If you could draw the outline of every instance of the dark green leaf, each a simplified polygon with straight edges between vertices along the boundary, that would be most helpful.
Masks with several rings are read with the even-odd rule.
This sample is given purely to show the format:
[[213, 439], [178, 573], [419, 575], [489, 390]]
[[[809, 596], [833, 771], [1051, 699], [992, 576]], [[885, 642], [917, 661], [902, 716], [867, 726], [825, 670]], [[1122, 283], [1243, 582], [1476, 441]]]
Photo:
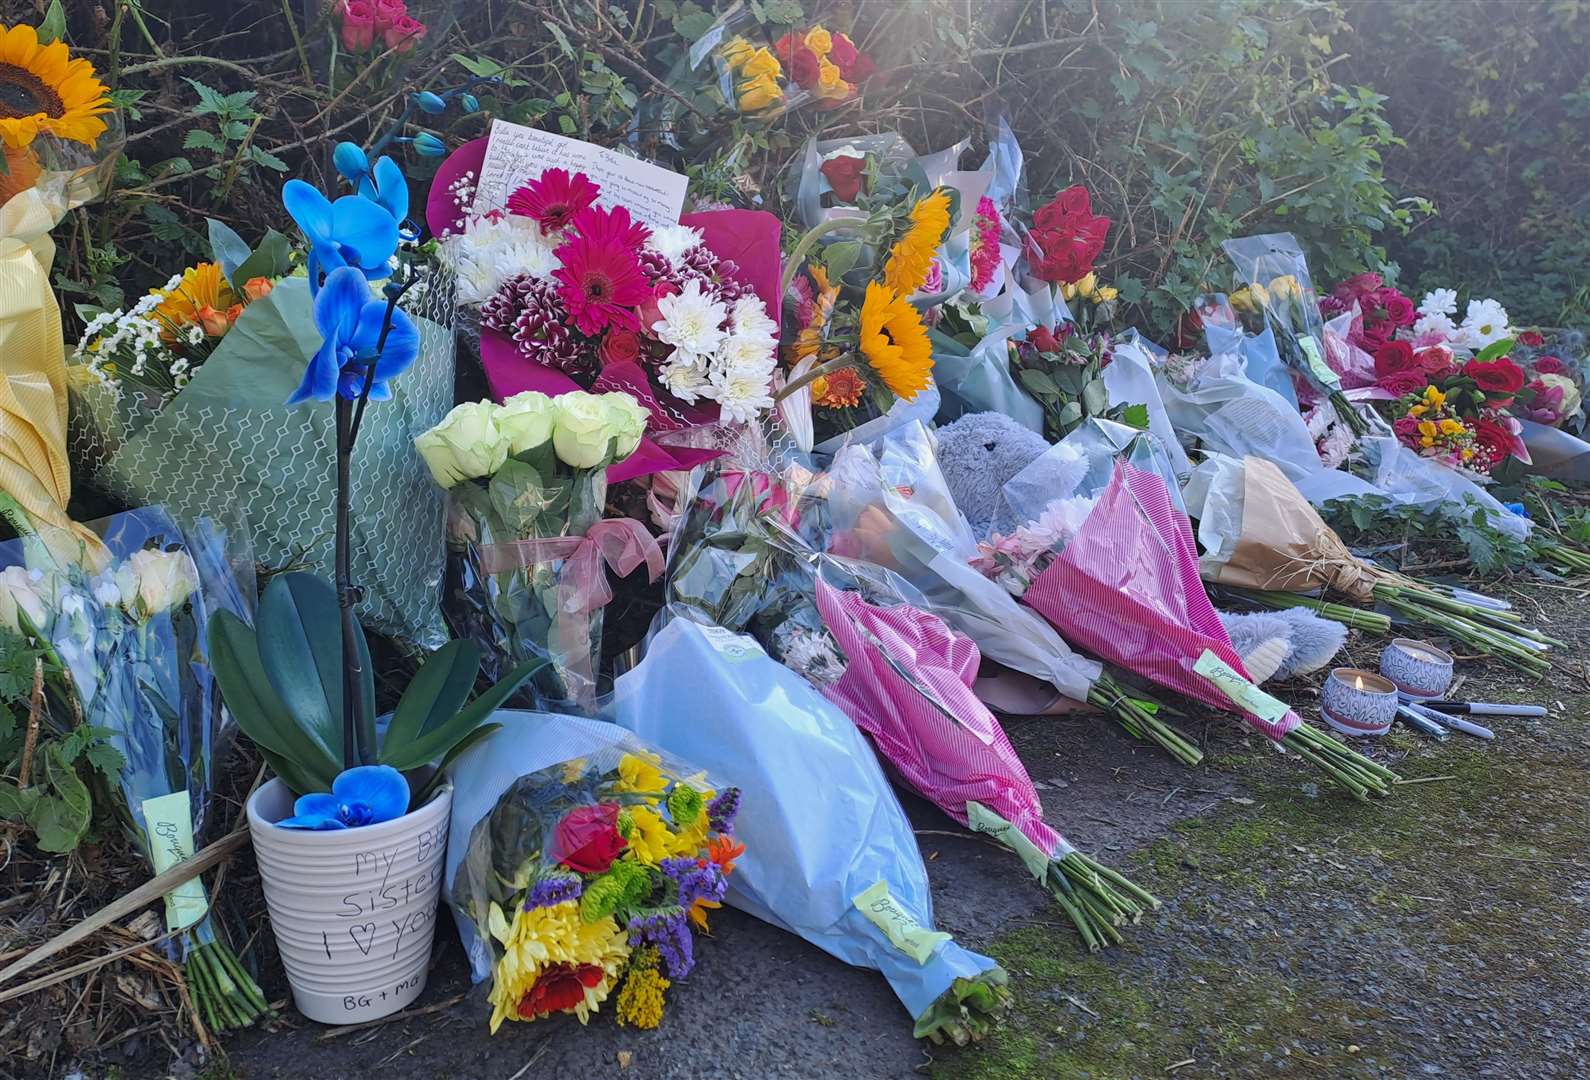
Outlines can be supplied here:
[[520, 664], [503, 679], [438, 728], [421, 738], [403, 747], [382, 747], [381, 762], [403, 771], [431, 763], [440, 757], [483, 722], [528, 679], [549, 661], [541, 659]]
[[237, 268], [235, 274], [228, 274], [235, 291], [241, 291], [248, 281], [256, 277], [277, 278], [289, 272], [292, 265], [292, 242], [284, 235], [271, 228], [260, 244]]
[[1101, 379], [1094, 379], [1086, 384], [1082, 392], [1082, 402], [1088, 416], [1101, 416], [1109, 408], [1109, 397], [1107, 389]]
[[220, 264], [224, 275], [235, 287], [239, 284], [236, 277], [236, 271], [249, 257], [251, 253], [248, 245], [238, 233], [225, 223], [213, 218], [207, 218], [209, 242], [213, 259]]
[[92, 807], [88, 790], [72, 766], [61, 758], [58, 746], [44, 755], [45, 775], [51, 792], [40, 796], [29, 814], [29, 823], [33, 828], [40, 848], [48, 852], [63, 853], [74, 849], [87, 831], [92, 815]]
[[19, 789], [16, 784], [9, 781], [0, 781], [0, 820], [22, 822], [26, 821], [38, 799], [39, 793], [37, 788]]
[[452, 640], [428, 658], [410, 682], [395, 711], [385, 737], [385, 748], [400, 746], [428, 734], [457, 713], [468, 700], [481, 664], [481, 650], [472, 641]]
[[49, 44], [62, 39], [66, 31], [66, 16], [61, 0], [51, 0], [41, 21], [36, 28], [36, 36], [40, 44]]

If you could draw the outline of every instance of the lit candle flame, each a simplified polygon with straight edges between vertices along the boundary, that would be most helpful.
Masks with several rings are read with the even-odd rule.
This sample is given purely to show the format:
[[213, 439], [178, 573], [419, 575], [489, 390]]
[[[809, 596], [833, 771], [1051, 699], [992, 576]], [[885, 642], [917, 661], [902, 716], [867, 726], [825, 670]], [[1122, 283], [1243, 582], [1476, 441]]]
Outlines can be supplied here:
[[1355, 689], [1360, 691], [1364, 689], [1363, 679], [1361, 675], [1355, 675], [1354, 682]]

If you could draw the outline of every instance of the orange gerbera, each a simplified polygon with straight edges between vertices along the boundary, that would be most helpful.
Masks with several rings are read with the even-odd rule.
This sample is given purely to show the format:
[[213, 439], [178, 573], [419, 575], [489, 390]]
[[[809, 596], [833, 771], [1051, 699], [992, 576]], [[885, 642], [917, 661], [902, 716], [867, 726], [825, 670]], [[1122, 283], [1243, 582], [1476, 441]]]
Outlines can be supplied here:
[[897, 294], [906, 298], [918, 291], [931, 273], [933, 260], [950, 224], [949, 210], [950, 198], [948, 191], [939, 189], [917, 202], [910, 212], [911, 225], [892, 248], [884, 270], [885, 283]]
[[931, 383], [932, 357], [931, 344], [920, 314], [908, 301], [881, 283], [875, 281], [868, 284], [861, 312], [859, 346], [862, 355], [879, 379], [890, 391], [903, 400], [912, 400]]
[[817, 355], [821, 348], [826, 331], [839, 291], [838, 286], [831, 284], [824, 267], [813, 263], [808, 270], [814, 289], [812, 318], [800, 331], [793, 346], [793, 363]]
[[746, 848], [743, 843], [736, 843], [732, 837], [721, 834], [710, 839], [707, 846], [708, 857], [712, 863], [716, 864], [724, 876], [728, 876], [733, 871], [736, 859], [745, 853]]
[[191, 325], [200, 324], [208, 336], [222, 336], [236, 318], [231, 312], [240, 302], [223, 275], [220, 265], [213, 262], [205, 262], [185, 270], [179, 283], [171, 290], [154, 290], [163, 298], [151, 316], [161, 325], [162, 338], [167, 341], [176, 341], [181, 332]]
[[41, 45], [34, 27], [21, 25], [0, 29], [0, 139], [8, 148], [26, 148], [40, 133], [92, 145], [107, 128], [100, 116], [111, 109], [106, 86], [98, 80], [92, 64], [86, 59], [71, 57], [66, 43], [59, 41]]
[[854, 367], [848, 366], [816, 379], [811, 383], [812, 399], [816, 406], [833, 409], [853, 407], [859, 403], [866, 384]]

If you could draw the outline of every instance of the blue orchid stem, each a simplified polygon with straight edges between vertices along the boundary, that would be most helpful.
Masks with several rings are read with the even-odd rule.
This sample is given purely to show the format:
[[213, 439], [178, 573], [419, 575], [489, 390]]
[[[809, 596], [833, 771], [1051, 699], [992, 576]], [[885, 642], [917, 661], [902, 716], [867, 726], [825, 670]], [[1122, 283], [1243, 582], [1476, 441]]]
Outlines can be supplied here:
[[343, 768], [373, 764], [376, 750], [373, 726], [365, 721], [373, 716], [372, 703], [365, 702], [361, 653], [356, 635], [362, 634], [354, 609], [362, 596], [362, 590], [352, 582], [349, 524], [352, 455], [374, 382], [378, 362], [390, 332], [399, 300], [419, 279], [413, 272], [396, 289], [389, 285], [386, 290], [387, 306], [374, 356], [366, 363], [364, 380], [356, 403], [338, 393], [335, 400], [337, 435], [337, 488], [335, 554], [343, 666]]
[[[368, 148], [367, 153], [372, 158], [376, 157], [391, 143], [395, 140], [414, 114], [416, 107], [416, 96], [410, 93], [403, 110], [388, 127], [386, 131]], [[469, 80], [460, 85], [444, 91], [437, 92], [437, 96], [449, 104], [463, 95], [485, 85], [500, 85], [503, 81], [501, 76], [472, 76]]]

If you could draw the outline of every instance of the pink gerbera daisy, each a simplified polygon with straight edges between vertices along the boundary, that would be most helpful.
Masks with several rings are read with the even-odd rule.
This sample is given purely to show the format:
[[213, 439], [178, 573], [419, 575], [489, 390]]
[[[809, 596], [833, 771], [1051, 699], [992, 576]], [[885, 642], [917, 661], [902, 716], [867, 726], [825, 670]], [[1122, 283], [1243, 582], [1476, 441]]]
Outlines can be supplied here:
[[651, 236], [651, 230], [641, 222], [632, 219], [627, 209], [621, 206], [610, 209], [589, 207], [580, 211], [575, 217], [573, 223], [575, 231], [595, 243], [623, 248], [638, 254]]
[[600, 193], [600, 189], [583, 172], [572, 175], [560, 168], [549, 168], [544, 171], [539, 178], [519, 188], [507, 199], [507, 209], [514, 214], [533, 218], [546, 233], [554, 233], [565, 227], [580, 213], [592, 205]]
[[581, 334], [595, 335], [610, 327], [637, 330], [641, 325], [634, 309], [651, 298], [652, 293], [634, 251], [608, 241], [599, 242], [582, 232], [576, 232], [556, 248], [555, 253], [562, 265], [551, 274], [558, 283], [558, 294]]

